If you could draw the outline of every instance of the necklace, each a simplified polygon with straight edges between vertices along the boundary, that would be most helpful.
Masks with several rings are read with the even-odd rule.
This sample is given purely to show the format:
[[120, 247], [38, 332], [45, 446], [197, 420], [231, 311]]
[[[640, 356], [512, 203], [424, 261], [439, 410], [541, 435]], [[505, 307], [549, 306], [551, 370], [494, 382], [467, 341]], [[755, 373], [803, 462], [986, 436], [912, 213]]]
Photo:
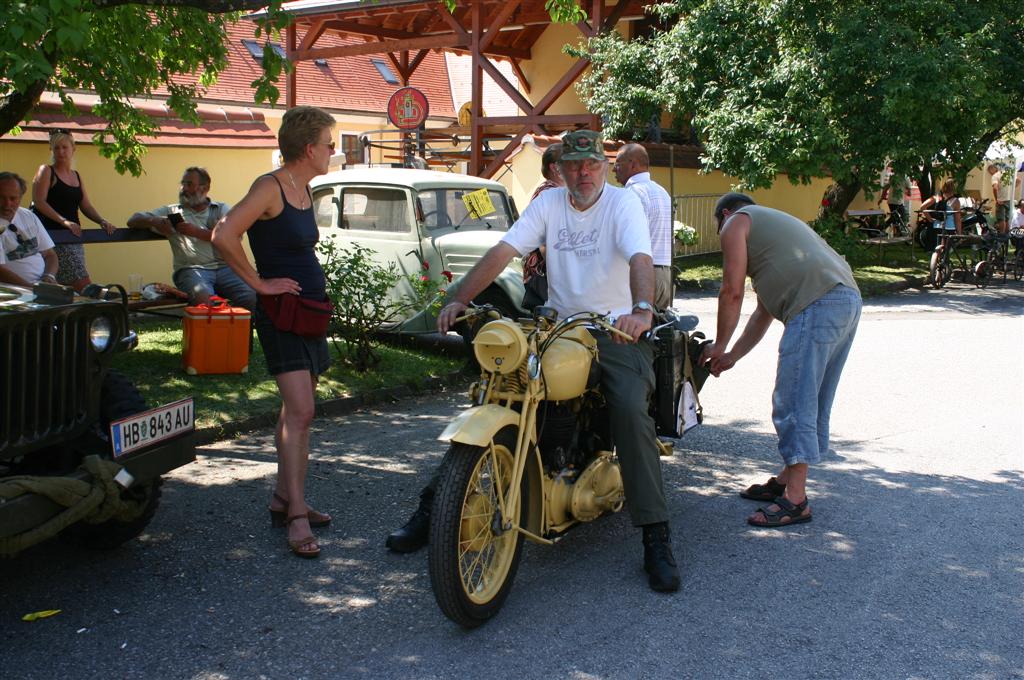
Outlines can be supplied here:
[[[287, 167], [283, 167], [288, 176], [292, 185], [293, 189], [297, 191], [297, 186], [294, 179], [293, 175]], [[306, 206], [306, 193], [304, 190], [301, 195], [300, 204], [300, 209], [304, 210]]]

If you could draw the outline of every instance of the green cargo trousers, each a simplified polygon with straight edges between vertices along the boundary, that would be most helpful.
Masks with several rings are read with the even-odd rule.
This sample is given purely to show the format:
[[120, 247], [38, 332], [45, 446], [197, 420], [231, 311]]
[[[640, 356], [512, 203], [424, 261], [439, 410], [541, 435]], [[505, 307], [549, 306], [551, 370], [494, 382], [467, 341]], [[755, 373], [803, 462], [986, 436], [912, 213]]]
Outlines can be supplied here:
[[642, 340], [635, 344], [616, 344], [607, 334], [597, 333], [602, 392], [607, 400], [612, 434], [621, 468], [628, 509], [634, 526], [668, 521], [668, 511], [665, 497], [654, 422], [648, 413], [649, 402], [655, 388], [652, 345], [648, 340]]

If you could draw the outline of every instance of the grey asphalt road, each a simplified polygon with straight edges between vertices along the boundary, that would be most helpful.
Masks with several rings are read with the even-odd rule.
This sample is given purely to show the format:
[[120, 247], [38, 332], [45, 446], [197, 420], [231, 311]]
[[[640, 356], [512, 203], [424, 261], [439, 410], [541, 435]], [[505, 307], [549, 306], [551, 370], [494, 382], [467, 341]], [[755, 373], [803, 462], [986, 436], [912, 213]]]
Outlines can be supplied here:
[[[386, 532], [403, 521], [442, 450], [434, 438], [466, 399], [457, 391], [409, 400], [316, 423], [309, 497], [337, 521], [320, 535], [324, 553], [318, 561], [301, 561], [287, 554], [283, 532], [271, 529], [265, 509], [275, 468], [271, 432], [260, 432], [200, 449], [199, 461], [168, 476], [162, 508], [143, 537], [111, 553], [84, 552], [51, 542], [0, 564], [0, 672], [6, 678], [572, 678], [1024, 678], [1024, 529], [1024, 386], [1024, 289], [1013, 283], [983, 291], [959, 285], [943, 291], [907, 291], [869, 301], [832, 416], [834, 452], [810, 473], [814, 522], [780, 531], [754, 530], [743, 521], [757, 504], [738, 498], [736, 490], [770, 475], [779, 467], [769, 414], [778, 323], [754, 352], [702, 392], [707, 419], [665, 463], [665, 477], [684, 588], [675, 595], [652, 594], [643, 578], [639, 535], [623, 513], [583, 526], [554, 547], [528, 545], [512, 594], [498, 618], [474, 632], [460, 630], [442, 616], [431, 594], [425, 553], [399, 557], [383, 549]], [[714, 330], [714, 297], [694, 294], [678, 301]], [[25, 624], [21, 615], [46, 608], [63, 610], [52, 618]]]

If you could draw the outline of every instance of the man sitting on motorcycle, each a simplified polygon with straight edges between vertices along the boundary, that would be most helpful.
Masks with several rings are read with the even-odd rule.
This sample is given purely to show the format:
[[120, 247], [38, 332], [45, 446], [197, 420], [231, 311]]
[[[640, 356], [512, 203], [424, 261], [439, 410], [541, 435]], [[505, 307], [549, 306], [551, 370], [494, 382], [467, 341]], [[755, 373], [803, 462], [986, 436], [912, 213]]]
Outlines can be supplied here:
[[[670, 592], [679, 589], [680, 580], [672, 549], [654, 422], [648, 414], [648, 404], [655, 387], [652, 345], [640, 336], [652, 327], [654, 282], [650, 235], [642, 205], [632, 192], [606, 184], [608, 165], [599, 133], [580, 129], [563, 137], [563, 153], [559, 162], [566, 187], [546, 191], [531, 203], [503, 239], [488, 251], [465, 277], [456, 295], [440, 312], [437, 325], [441, 333], [451, 329], [470, 301], [488, 286], [514, 257], [520, 257], [544, 245], [547, 250], [549, 297], [546, 305], [557, 310], [561, 318], [584, 311], [610, 311], [615, 327], [635, 339], [631, 342], [596, 331], [603, 393], [606, 399], [632, 523], [643, 528], [644, 564], [652, 590]], [[407, 524], [388, 536], [387, 546], [397, 552], [413, 552], [426, 544], [436, 476], [421, 495], [420, 506]]]

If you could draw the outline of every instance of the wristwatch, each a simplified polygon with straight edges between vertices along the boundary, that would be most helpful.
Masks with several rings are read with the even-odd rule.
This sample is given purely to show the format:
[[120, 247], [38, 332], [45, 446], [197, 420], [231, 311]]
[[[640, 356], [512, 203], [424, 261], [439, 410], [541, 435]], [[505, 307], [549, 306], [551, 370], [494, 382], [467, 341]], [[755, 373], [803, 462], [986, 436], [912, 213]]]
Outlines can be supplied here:
[[653, 315], [654, 308], [650, 302], [644, 301], [639, 301], [632, 306], [632, 311], [638, 311], [636, 310], [651, 312]]

